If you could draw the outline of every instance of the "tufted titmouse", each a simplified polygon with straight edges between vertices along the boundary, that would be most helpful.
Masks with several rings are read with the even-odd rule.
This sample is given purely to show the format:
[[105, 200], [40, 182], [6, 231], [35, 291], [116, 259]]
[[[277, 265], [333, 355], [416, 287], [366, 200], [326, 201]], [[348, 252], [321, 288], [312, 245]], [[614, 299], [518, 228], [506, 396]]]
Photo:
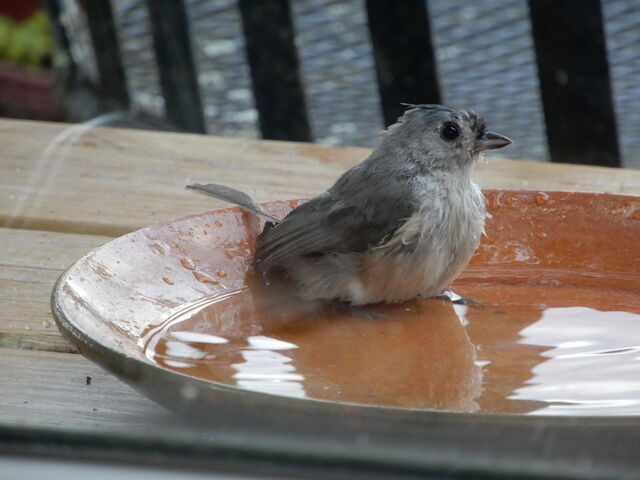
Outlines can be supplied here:
[[384, 132], [379, 143], [368, 158], [343, 174], [330, 189], [294, 209], [281, 222], [269, 216], [247, 195], [234, 189], [214, 184], [188, 186], [230, 202], [269, 219], [259, 239], [253, 262], [254, 269], [266, 276], [279, 270], [296, 283], [300, 297], [306, 300], [323, 300], [354, 305], [382, 302], [399, 302], [419, 296], [430, 297], [441, 294], [464, 268], [480, 241], [486, 214], [483, 194], [471, 178], [475, 163], [482, 151], [508, 146], [511, 139], [486, 130], [484, 121], [472, 110], [460, 110], [438, 105], [408, 105], [408, 109], [397, 122]]

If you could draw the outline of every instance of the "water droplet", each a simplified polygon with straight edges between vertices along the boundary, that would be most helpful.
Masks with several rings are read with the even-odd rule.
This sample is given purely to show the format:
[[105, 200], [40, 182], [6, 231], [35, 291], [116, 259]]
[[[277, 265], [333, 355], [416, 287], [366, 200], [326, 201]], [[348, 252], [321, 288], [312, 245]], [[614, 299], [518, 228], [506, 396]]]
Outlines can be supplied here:
[[501, 201], [501, 197], [499, 193], [495, 193], [497, 194], [492, 195], [490, 203], [491, 207], [491, 208], [496, 209], [500, 208], [502, 204]]
[[216, 219], [215, 224], [218, 228], [219, 227], [223, 226], [223, 223], [221, 221], [217, 220]]
[[149, 244], [149, 248], [155, 252], [161, 255], [164, 255], [165, 253], [164, 249], [161, 244], [155, 243], [150, 245]]
[[219, 285], [219, 282], [206, 275], [196, 271], [191, 272], [193, 275], [199, 282], [204, 283], [215, 285]]
[[188, 257], [185, 257], [180, 260], [181, 265], [185, 268], [189, 270], [195, 270], [195, 265], [193, 261], [193, 260]]
[[223, 271], [219, 271], [215, 274], [218, 276], [222, 278], [223, 278], [227, 277], [227, 273]]
[[162, 279], [166, 284], [170, 285], [174, 285], [174, 282], [170, 279], [166, 277], [162, 277]]
[[538, 206], [542, 206], [542, 205], [546, 204], [549, 198], [549, 195], [543, 192], [538, 192], [535, 196], [535, 201]]

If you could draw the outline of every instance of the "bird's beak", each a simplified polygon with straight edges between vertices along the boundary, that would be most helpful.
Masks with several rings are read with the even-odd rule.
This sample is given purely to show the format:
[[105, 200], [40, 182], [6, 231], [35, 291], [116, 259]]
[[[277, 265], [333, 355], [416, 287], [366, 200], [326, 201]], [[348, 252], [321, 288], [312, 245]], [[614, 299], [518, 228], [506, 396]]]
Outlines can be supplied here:
[[481, 151], [493, 149], [497, 149], [502, 148], [512, 143], [512, 140], [507, 137], [493, 132], [487, 131], [481, 137], [476, 140], [475, 146], [477, 151]]

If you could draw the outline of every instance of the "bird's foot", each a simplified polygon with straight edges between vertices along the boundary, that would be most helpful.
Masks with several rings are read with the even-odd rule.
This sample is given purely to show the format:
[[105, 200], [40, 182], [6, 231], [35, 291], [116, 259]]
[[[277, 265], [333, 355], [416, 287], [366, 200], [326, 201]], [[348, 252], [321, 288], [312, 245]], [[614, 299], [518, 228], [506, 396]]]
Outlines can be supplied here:
[[453, 303], [462, 305], [477, 306], [483, 306], [482, 302], [478, 300], [469, 297], [465, 297], [457, 294], [451, 290], [447, 289], [442, 294], [435, 297], [438, 298], [451, 301]]
[[388, 316], [383, 314], [371, 311], [361, 309], [354, 307], [348, 303], [344, 302], [336, 301], [328, 302], [331, 306], [341, 311], [364, 319], [371, 320], [378, 318], [385, 318]]

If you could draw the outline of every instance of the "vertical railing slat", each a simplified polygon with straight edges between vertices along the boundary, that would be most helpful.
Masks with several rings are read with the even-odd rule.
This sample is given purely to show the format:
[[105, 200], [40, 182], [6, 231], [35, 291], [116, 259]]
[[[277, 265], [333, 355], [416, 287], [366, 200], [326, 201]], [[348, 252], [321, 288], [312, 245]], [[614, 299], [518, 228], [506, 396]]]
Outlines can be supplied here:
[[63, 49], [66, 54], [69, 54], [70, 48], [70, 44], [65, 30], [61, 23], [60, 15], [61, 15], [60, 0], [43, 0], [42, 3], [43, 7], [47, 13], [52, 26], [53, 34], [58, 45]]
[[259, 125], [263, 139], [271, 139], [301, 141], [311, 141], [311, 135], [297, 52], [294, 40], [295, 36], [290, 6], [288, 0], [239, 0], [239, 9], [241, 14], [248, 62], [251, 73], [253, 92], [259, 117]]
[[425, 0], [399, 0], [395, 1], [367, 0], [366, 7], [384, 119], [387, 125], [393, 123], [404, 110], [400, 103], [440, 103], [441, 99], [427, 7]]
[[147, 0], [147, 6], [149, 13], [154, 46], [167, 117], [176, 126], [189, 132], [200, 133], [205, 133], [205, 124], [197, 77], [192, 56], [188, 20], [184, 0]]
[[601, 7], [599, 0], [529, 0], [530, 12], [551, 161], [620, 167], [620, 157], [609, 73]]
[[110, 110], [114, 109], [127, 110], [129, 106], [129, 96], [115, 27], [113, 14], [110, 0], [97, 0], [84, 2], [90, 34], [95, 55], [98, 72], [100, 79], [100, 95], [106, 103], [106, 107]]

